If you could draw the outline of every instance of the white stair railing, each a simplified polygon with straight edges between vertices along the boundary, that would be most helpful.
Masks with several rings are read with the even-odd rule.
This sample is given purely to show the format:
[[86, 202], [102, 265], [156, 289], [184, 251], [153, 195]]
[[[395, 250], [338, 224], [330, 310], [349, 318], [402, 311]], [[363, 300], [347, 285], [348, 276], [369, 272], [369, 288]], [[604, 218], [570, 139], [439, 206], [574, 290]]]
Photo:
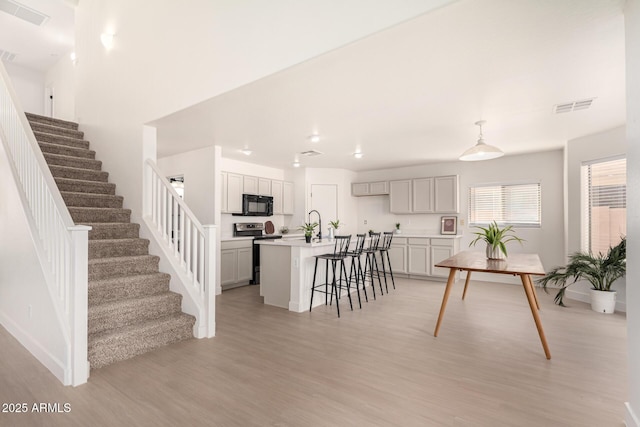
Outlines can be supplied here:
[[88, 254], [88, 232], [92, 227], [75, 225], [64, 202], [24, 113], [20, 107], [5, 68], [0, 63], [0, 137], [10, 160], [11, 170], [18, 185], [18, 189], [36, 245], [36, 249], [66, 345], [67, 353], [64, 362], [64, 376], [62, 380], [65, 385], [78, 385], [86, 382], [89, 371], [87, 356]]
[[173, 268], [177, 273], [182, 286], [182, 295], [188, 297], [189, 303], [183, 305], [183, 309], [197, 318], [193, 334], [198, 338], [215, 336], [215, 279], [216, 227], [212, 225], [201, 225], [199, 221], [152, 160], [148, 158], [145, 163], [143, 188], [145, 201], [143, 205], [143, 218], [147, 223]]

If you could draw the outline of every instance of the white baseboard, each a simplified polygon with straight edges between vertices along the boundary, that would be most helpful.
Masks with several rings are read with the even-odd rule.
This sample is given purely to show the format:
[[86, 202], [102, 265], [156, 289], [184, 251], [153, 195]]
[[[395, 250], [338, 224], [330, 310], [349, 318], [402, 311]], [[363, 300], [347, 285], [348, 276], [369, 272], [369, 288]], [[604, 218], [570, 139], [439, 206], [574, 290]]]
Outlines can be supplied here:
[[[590, 304], [591, 301], [589, 293], [572, 290], [568, 289], [566, 292], [566, 298]], [[626, 302], [616, 301], [616, 305], [615, 307], [616, 311], [618, 311], [626, 313]], [[549, 288], [551, 293], [554, 288]]]
[[640, 421], [638, 417], [637, 417], [631, 407], [629, 402], [625, 402], [625, 423], [626, 427], [640, 427]]
[[71, 385], [71, 374], [70, 367], [65, 368], [64, 364], [55, 356], [46, 349], [34, 338], [17, 324], [5, 313], [0, 310], [0, 324], [15, 338], [41, 363], [64, 385]]

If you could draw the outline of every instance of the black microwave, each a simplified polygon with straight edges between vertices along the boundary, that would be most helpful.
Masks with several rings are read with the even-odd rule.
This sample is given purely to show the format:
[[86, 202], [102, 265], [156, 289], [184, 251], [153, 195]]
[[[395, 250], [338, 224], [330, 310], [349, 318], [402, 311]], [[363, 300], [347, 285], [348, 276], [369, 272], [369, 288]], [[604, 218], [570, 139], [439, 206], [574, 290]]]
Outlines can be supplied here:
[[273, 197], [269, 196], [264, 196], [249, 194], [242, 194], [242, 213], [234, 213], [234, 215], [249, 216], [273, 216]]

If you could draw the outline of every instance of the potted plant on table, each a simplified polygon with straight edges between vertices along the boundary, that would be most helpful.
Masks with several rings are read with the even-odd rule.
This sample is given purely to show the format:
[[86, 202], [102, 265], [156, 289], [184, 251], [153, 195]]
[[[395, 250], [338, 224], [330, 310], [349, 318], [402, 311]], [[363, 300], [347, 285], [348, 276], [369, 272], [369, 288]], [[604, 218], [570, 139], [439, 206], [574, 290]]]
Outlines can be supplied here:
[[311, 239], [315, 229], [318, 225], [318, 224], [319, 223], [316, 222], [312, 223], [304, 223], [304, 225], [300, 226], [299, 229], [303, 231], [305, 236], [306, 243], [311, 243]]
[[329, 229], [328, 238], [333, 240], [335, 232], [333, 231], [337, 231], [340, 225], [339, 223], [340, 223], [339, 219], [338, 219], [334, 221], [329, 221], [330, 226]]
[[548, 292], [547, 288], [550, 283], [561, 286], [554, 300], [558, 305], [565, 306], [563, 300], [567, 287], [581, 279], [588, 281], [591, 285], [591, 306], [594, 311], [605, 313], [613, 313], [615, 310], [616, 292], [611, 290], [612, 283], [626, 274], [626, 236], [617, 245], [609, 248], [606, 254], [599, 253], [595, 255], [585, 252], [576, 252], [569, 257], [569, 262], [566, 266], [556, 267], [545, 276], [537, 281]]
[[507, 255], [506, 243], [513, 241], [517, 241], [522, 244], [524, 240], [516, 236], [512, 226], [505, 226], [502, 230], [494, 220], [488, 227], [475, 226], [481, 231], [475, 232], [476, 238], [468, 245], [473, 247], [478, 241], [482, 241], [486, 242], [486, 255], [488, 259], [505, 259]]
[[400, 234], [401, 233], [401, 229], [400, 228], [401, 224], [399, 223], [395, 223], [395, 232], [396, 234]]

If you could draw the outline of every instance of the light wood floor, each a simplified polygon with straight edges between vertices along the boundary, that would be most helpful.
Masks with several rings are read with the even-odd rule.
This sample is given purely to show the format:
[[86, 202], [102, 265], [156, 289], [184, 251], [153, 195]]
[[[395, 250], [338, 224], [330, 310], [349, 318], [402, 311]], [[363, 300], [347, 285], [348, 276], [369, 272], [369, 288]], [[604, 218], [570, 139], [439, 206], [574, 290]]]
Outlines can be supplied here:
[[445, 284], [400, 279], [397, 289], [353, 312], [345, 310], [338, 320], [333, 307], [319, 307], [311, 313], [297, 314], [261, 304], [257, 286], [229, 290], [217, 299], [217, 338], [206, 340], [189, 340], [131, 360], [93, 371], [88, 384], [75, 388], [63, 386], [5, 331], [0, 327], [0, 403], [71, 403], [71, 413], [41, 414], [0, 414], [0, 426], [457, 426], [623, 426], [623, 403], [627, 398], [626, 321], [623, 314], [605, 315], [592, 312], [585, 303], [574, 302], [566, 309], [553, 305], [552, 296], [540, 292], [542, 318], [553, 359], [546, 361], [522, 287], [472, 281], [465, 301], [460, 301], [463, 280], [455, 285], [438, 338], [432, 336]]

